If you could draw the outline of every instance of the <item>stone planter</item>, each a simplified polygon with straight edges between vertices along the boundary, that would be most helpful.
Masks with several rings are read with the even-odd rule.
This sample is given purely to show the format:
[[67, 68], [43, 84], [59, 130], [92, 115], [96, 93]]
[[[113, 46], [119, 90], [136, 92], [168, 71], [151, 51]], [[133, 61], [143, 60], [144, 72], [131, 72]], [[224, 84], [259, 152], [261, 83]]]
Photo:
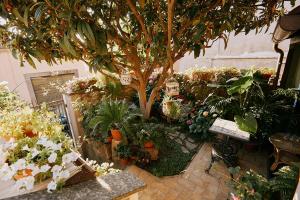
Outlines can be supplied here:
[[84, 158], [88, 158], [91, 160], [95, 160], [99, 162], [109, 162], [113, 159], [112, 158], [111, 144], [105, 144], [101, 142], [90, 139], [87, 140], [82, 143], [82, 151]]

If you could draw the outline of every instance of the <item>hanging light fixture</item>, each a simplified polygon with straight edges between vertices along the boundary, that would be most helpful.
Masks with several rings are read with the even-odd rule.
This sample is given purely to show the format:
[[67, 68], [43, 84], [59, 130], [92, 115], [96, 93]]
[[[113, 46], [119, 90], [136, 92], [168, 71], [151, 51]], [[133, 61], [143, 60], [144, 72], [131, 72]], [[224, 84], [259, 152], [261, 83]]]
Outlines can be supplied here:
[[122, 72], [122, 74], [120, 76], [120, 81], [122, 85], [129, 85], [131, 83], [132, 79], [131, 74], [129, 72], [125, 71], [126, 72]]
[[166, 83], [166, 94], [169, 96], [175, 96], [179, 95], [179, 89], [180, 91], [179, 84], [175, 78], [173, 76], [172, 78], [168, 79]]

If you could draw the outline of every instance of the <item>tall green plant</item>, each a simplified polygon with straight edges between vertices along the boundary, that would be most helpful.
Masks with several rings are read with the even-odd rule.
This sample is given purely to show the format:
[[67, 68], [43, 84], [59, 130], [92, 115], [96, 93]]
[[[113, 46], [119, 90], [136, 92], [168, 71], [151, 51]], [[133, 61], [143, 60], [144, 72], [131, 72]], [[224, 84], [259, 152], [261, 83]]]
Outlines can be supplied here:
[[123, 134], [125, 134], [130, 131], [130, 125], [133, 119], [134, 119], [141, 116], [140, 112], [135, 108], [130, 106], [126, 101], [122, 100], [103, 99], [103, 101], [96, 107], [95, 114], [88, 124], [89, 127], [93, 129], [91, 135], [95, 135], [95, 130], [100, 130], [105, 136], [109, 130], [112, 129], [119, 129], [121, 130]]

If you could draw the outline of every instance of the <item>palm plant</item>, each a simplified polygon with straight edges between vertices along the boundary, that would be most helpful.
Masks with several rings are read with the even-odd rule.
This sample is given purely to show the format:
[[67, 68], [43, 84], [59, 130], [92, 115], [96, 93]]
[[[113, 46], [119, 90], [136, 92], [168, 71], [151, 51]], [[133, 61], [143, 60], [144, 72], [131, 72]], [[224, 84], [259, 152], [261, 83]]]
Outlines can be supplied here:
[[104, 99], [96, 108], [95, 112], [95, 116], [91, 119], [88, 125], [89, 127], [93, 129], [92, 134], [93, 136], [93, 132], [100, 129], [103, 134], [107, 134], [110, 129], [118, 129], [122, 131], [122, 133], [127, 134], [125, 133], [130, 132], [130, 124], [132, 120], [140, 116], [142, 116], [139, 111], [135, 107], [131, 106], [125, 101], [108, 99]]

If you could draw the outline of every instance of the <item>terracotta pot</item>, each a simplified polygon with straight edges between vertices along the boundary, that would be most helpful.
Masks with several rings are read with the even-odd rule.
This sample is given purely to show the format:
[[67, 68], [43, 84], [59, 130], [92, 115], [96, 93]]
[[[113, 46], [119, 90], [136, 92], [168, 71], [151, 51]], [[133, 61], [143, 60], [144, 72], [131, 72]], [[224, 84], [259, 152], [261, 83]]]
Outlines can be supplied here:
[[32, 174], [32, 170], [30, 169], [26, 169], [22, 170], [18, 171], [18, 172], [15, 176], [14, 174], [14, 179], [17, 180], [19, 180], [25, 177], [33, 175]]
[[113, 138], [110, 136], [108, 137], [107, 137], [106, 141], [107, 143], [111, 143]]
[[122, 135], [120, 131], [115, 129], [112, 129], [111, 132], [112, 138], [118, 141], [120, 141], [122, 139]]
[[121, 166], [124, 167], [128, 165], [129, 163], [129, 159], [125, 159], [121, 158], [120, 161], [119, 161]]
[[154, 146], [153, 142], [151, 141], [147, 141], [144, 143], [144, 147], [147, 148], [153, 148]]

